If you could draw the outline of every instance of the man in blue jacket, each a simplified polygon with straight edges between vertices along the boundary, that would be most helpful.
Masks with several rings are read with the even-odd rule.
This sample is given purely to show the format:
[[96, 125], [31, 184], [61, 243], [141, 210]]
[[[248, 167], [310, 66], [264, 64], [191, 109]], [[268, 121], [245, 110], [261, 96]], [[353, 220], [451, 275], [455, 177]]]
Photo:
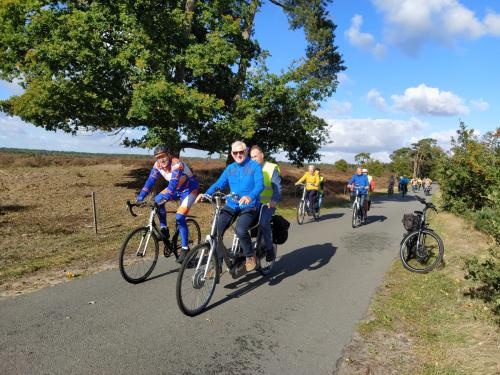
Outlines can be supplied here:
[[363, 209], [363, 221], [366, 221], [367, 213], [365, 207], [364, 202], [368, 194], [369, 184], [368, 176], [362, 173], [362, 168], [358, 167], [355, 174], [351, 178], [348, 183], [354, 196], [354, 195], [358, 189], [361, 195], [360, 198], [360, 204]]
[[[231, 149], [231, 153], [235, 162], [226, 167], [219, 179], [204, 194], [211, 195], [217, 190], [222, 190], [228, 186], [232, 195], [226, 201], [226, 205], [221, 211], [217, 224], [217, 232], [222, 236], [236, 214], [238, 216], [235, 231], [240, 241], [240, 245], [246, 258], [246, 262], [245, 267], [247, 272], [254, 270], [256, 266], [256, 258], [252, 246], [249, 228], [256, 218], [257, 210], [260, 204], [259, 197], [264, 188], [262, 168], [257, 162], [249, 158], [247, 147], [243, 142], [237, 141], [232, 144]], [[202, 198], [201, 194], [195, 202], [199, 202]]]

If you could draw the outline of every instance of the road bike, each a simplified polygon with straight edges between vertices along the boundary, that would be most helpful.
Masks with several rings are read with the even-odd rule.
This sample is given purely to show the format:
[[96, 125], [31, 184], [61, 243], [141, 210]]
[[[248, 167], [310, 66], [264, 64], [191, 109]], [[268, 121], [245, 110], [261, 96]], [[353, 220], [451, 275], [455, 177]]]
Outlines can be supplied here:
[[429, 272], [439, 265], [442, 261], [444, 256], [444, 248], [443, 241], [435, 231], [430, 228], [426, 221], [428, 209], [438, 212], [433, 203], [426, 202], [424, 198], [416, 196], [416, 199], [426, 206], [422, 211], [416, 211], [412, 214], [405, 214], [403, 220], [403, 224], [407, 232], [401, 242], [400, 249], [400, 257], [404, 267], [410, 271], [418, 273], [425, 273]]
[[[216, 284], [219, 283], [223, 265], [225, 264], [230, 275], [235, 279], [247, 273], [245, 266], [246, 258], [242, 251], [239, 238], [234, 234], [230, 250], [226, 248], [221, 234], [217, 233], [217, 222], [223, 206], [223, 201], [227, 199], [235, 199], [230, 195], [226, 195], [220, 192], [216, 192], [211, 196], [203, 195], [203, 201], [211, 203], [213, 207], [213, 219], [210, 234], [206, 236], [206, 241], [194, 247], [184, 261], [178, 275], [176, 287], [176, 297], [178, 306], [183, 313], [189, 316], [194, 316], [202, 312], [208, 304], [215, 290]], [[252, 236], [252, 246], [256, 254], [256, 270], [264, 276], [270, 274], [275, 263], [275, 258], [278, 246], [274, 245], [274, 256], [272, 261], [266, 261], [266, 252], [263, 238], [261, 234], [259, 225], [263, 206], [260, 207], [258, 216], [250, 229]], [[231, 224], [236, 220], [235, 216]]]
[[354, 195], [355, 197], [352, 206], [352, 227], [355, 228], [359, 227], [362, 224], [364, 215], [363, 213], [363, 209], [361, 206], [361, 189], [360, 187], [356, 187], [354, 189], [355, 191]]
[[[173, 253], [176, 259], [179, 257], [181, 247], [179, 230], [177, 224], [171, 239], [163, 235], [156, 221], [158, 214], [159, 204], [155, 202], [145, 203], [132, 203], [127, 200], [127, 207], [131, 215], [135, 217], [138, 215], [133, 212], [133, 207], [148, 207], [151, 209], [147, 225], [136, 228], [129, 232], [121, 247], [119, 257], [119, 267], [122, 277], [127, 281], [134, 284], [144, 281], [152, 272], [157, 262], [159, 253], [159, 242], [162, 241], [164, 246], [163, 252], [165, 257], [170, 257]], [[198, 223], [193, 218], [186, 218], [189, 234], [189, 247], [191, 248], [201, 242], [201, 231]]]
[[[303, 190], [302, 191], [302, 196], [297, 207], [297, 222], [300, 226], [303, 223], [306, 215], [306, 211], [309, 211], [309, 199], [306, 199], [306, 194], [307, 190], [305, 184], [298, 184], [295, 186], [302, 186]], [[319, 202], [319, 192], [314, 203], [315, 209], [312, 210], [314, 220], [319, 220], [320, 214], [320, 210], [318, 206]]]

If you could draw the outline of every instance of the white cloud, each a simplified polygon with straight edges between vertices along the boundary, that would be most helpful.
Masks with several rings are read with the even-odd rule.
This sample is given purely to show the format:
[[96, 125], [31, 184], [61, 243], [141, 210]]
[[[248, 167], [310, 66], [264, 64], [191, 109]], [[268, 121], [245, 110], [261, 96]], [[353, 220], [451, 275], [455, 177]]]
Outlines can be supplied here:
[[475, 109], [479, 111], [484, 111], [488, 110], [490, 104], [482, 99], [478, 99], [480, 100], [473, 100], [470, 102]]
[[361, 26], [363, 22], [363, 16], [356, 14], [352, 19], [350, 28], [345, 32], [345, 34], [351, 44], [360, 49], [371, 53], [377, 58], [383, 58], [385, 55], [387, 50], [386, 46], [381, 43], [376, 42], [374, 36], [369, 33], [361, 32]]
[[352, 108], [352, 104], [348, 101], [341, 102], [334, 100], [333, 101], [331, 106], [335, 114], [340, 115], [344, 115], [350, 112]]
[[[16, 117], [11, 117], [0, 113], [0, 147], [17, 148], [39, 149], [61, 151], [75, 151], [101, 153], [142, 154], [148, 153], [143, 149], [130, 149], [120, 146], [120, 140], [119, 136], [115, 136], [100, 132], [80, 132], [75, 136], [61, 132], [50, 132], [43, 129], [27, 123]], [[128, 136], [135, 137], [139, 137], [142, 133], [135, 130], [127, 130]]]
[[375, 106], [379, 109], [385, 111], [387, 108], [387, 104], [385, 100], [381, 95], [376, 89], [372, 89], [367, 93], [366, 97], [369, 103], [373, 104]]
[[416, 54], [421, 47], [430, 40], [445, 45], [453, 45], [458, 39], [475, 39], [488, 34], [500, 36], [500, 15], [490, 11], [482, 22], [474, 12], [465, 6], [458, 0], [372, 0], [373, 4], [383, 15], [386, 27], [386, 39], [399, 46], [409, 54]]
[[338, 160], [340, 155], [349, 162], [353, 161], [354, 155], [360, 152], [368, 152], [383, 161], [389, 161], [389, 156], [392, 151], [409, 144], [409, 140], [413, 136], [417, 137], [428, 125], [420, 120], [413, 118], [409, 120], [377, 119], [366, 118], [362, 119], [328, 119], [326, 120], [330, 126], [330, 136], [333, 142], [321, 148], [321, 152], [324, 156], [323, 161], [333, 161]]
[[485, 18], [484, 23], [489, 33], [495, 36], [500, 36], [500, 14], [492, 13], [494, 12], [489, 12]]
[[353, 83], [352, 79], [344, 72], [341, 72], [337, 74], [337, 78], [339, 85], [344, 86], [349, 85]]
[[437, 88], [429, 87], [424, 84], [420, 84], [419, 86], [407, 88], [403, 95], [392, 95], [391, 98], [394, 103], [394, 108], [398, 110], [412, 113], [422, 115], [449, 116], [469, 113], [469, 108], [464, 104], [462, 99], [451, 92], [447, 91], [441, 91]]

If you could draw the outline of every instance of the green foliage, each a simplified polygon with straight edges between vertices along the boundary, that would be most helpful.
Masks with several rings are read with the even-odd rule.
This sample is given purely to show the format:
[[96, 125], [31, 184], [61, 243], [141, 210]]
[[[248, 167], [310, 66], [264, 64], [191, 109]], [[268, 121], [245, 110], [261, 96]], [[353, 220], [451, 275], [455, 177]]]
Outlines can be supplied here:
[[499, 247], [495, 249], [493, 248], [489, 250], [489, 256], [485, 259], [481, 261], [476, 257], [471, 257], [465, 260], [465, 267], [466, 274], [464, 278], [480, 283], [478, 287], [470, 289], [470, 293], [472, 297], [481, 298], [492, 305], [492, 311], [498, 315], [500, 315], [500, 258]]
[[371, 159], [371, 154], [366, 152], [363, 152], [356, 154], [354, 157], [355, 162], [360, 163], [358, 162], [363, 162], [367, 161]]
[[348, 170], [349, 166], [349, 165], [346, 160], [342, 159], [338, 160], [334, 163], [334, 165], [335, 169], [338, 171], [345, 172]]
[[444, 151], [437, 145], [437, 141], [431, 138], [427, 138], [418, 141], [417, 143], [413, 144], [412, 154], [413, 158], [417, 163], [416, 170], [416, 177], [429, 177], [432, 179], [436, 179], [438, 166], [441, 161], [445, 156]]
[[489, 140], [479, 140], [474, 134], [473, 129], [468, 129], [465, 124], [461, 121], [457, 139], [452, 139], [452, 156], [443, 159], [440, 169], [440, 176], [443, 206], [446, 210], [460, 214], [465, 214], [469, 211], [477, 211], [487, 207], [496, 212], [500, 211], [500, 169], [499, 146], [498, 140], [493, 142]]
[[254, 38], [254, 16], [264, 4], [259, 0], [212, 0], [203, 2], [190, 0], [117, 0], [112, 2], [11, 0], [0, 2], [0, 79], [20, 81], [25, 93], [0, 102], [0, 110], [48, 130], [60, 130], [74, 133], [81, 129], [125, 132], [129, 128], [143, 129], [147, 133], [140, 139], [123, 138], [126, 146], [150, 147], [158, 143], [167, 143], [176, 151], [189, 147], [213, 152], [225, 152], [233, 139], [243, 139], [251, 143], [261, 143], [268, 154], [284, 150], [295, 163], [319, 158], [318, 150], [327, 139], [326, 122], [314, 115], [320, 101], [333, 94], [337, 85], [337, 73], [345, 69], [334, 42], [336, 27], [326, 9], [331, 0], [284, 0], [282, 4], [291, 28], [304, 30], [307, 46], [304, 57], [280, 75], [269, 74], [265, 66], [266, 53]]
[[413, 156], [412, 149], [408, 147], [404, 147], [394, 151], [390, 156], [391, 162], [391, 168], [396, 174], [401, 176], [403, 175], [407, 176], [411, 176], [413, 172]]
[[370, 175], [378, 177], [382, 176], [382, 175], [385, 170], [385, 165], [381, 161], [370, 159], [366, 165], [366, 167], [368, 170]]

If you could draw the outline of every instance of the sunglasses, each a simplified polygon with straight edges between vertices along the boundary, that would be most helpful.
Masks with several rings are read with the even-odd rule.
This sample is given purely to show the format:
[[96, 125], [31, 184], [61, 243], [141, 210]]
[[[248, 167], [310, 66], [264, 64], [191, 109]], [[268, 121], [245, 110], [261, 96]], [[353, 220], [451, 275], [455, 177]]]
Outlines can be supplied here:
[[245, 150], [240, 150], [242, 151], [232, 151], [232, 154], [235, 155], [243, 155], [245, 154]]

